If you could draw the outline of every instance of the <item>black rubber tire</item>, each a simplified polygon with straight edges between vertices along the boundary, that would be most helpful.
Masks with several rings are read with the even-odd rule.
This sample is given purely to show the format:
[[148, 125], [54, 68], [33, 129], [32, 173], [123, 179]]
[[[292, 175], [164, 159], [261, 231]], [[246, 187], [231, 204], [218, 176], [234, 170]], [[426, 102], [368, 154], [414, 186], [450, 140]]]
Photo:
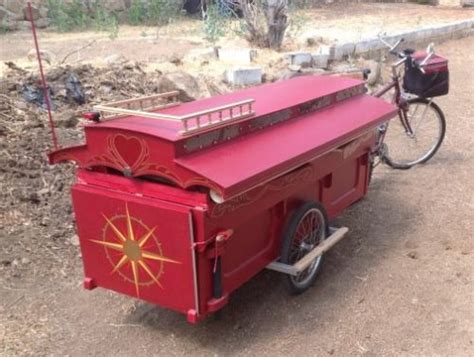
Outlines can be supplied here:
[[[327, 238], [329, 230], [328, 221], [326, 212], [323, 206], [316, 202], [307, 202], [301, 206], [294, 212], [283, 233], [282, 238], [282, 248], [280, 262], [287, 264], [294, 264], [294, 262], [290, 261], [291, 250], [293, 239], [299, 224], [306, 214], [308, 212], [315, 209], [319, 211], [321, 215], [324, 224], [322, 241]], [[289, 275], [285, 275], [285, 281], [288, 289], [291, 294], [300, 294], [302, 293], [312, 286], [317, 276], [323, 261], [323, 256], [321, 256], [315, 269], [311, 272], [311, 276], [308, 275], [306, 282], [303, 285], [295, 283], [295, 278]], [[310, 267], [307, 269], [311, 269], [311, 265]]]
[[440, 108], [437, 104], [433, 102], [429, 103], [429, 100], [424, 98], [415, 98], [417, 99], [407, 100], [408, 105], [418, 103], [429, 104], [430, 108], [435, 111], [440, 122], [440, 135], [437, 143], [431, 150], [428, 155], [419, 161], [415, 160], [414, 162], [408, 164], [402, 163], [397, 162], [389, 156], [390, 150], [390, 146], [388, 146], [388, 150], [382, 159], [387, 164], [391, 167], [395, 169], [408, 169], [416, 165], [425, 163], [433, 157], [436, 153], [440, 147], [443, 141], [445, 135], [446, 127], [446, 122], [444, 114]]

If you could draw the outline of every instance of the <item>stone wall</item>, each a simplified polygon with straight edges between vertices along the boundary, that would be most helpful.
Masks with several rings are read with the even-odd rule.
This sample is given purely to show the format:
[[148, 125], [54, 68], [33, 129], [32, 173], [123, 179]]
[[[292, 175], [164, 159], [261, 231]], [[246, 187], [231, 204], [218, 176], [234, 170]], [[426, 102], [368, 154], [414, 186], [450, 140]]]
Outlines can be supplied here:
[[[29, 21], [27, 21], [27, 6], [28, 0], [0, 0], [0, 18], [1, 28], [4, 30], [11, 31], [25, 29], [29, 29], [31, 25]], [[51, 21], [48, 17], [48, 0], [31, 0], [33, 11], [33, 15], [36, 27], [40, 28], [44, 28], [50, 25]], [[108, 11], [118, 13], [126, 11], [132, 5], [132, 0], [100, 0], [102, 6]], [[91, 11], [94, 1], [92, 0], [81, 0], [84, 6], [85, 11]], [[71, 3], [73, 0], [62, 0], [66, 3]]]
[[[27, 1], [17, 0], [0, 0], [0, 17], [1, 29], [4, 30], [11, 31], [21, 29], [27, 29], [30, 27], [30, 23], [27, 19]], [[47, 1], [40, 1], [32, 1], [33, 17], [36, 22], [36, 26], [40, 28], [46, 27], [51, 23], [47, 16], [48, 14]]]

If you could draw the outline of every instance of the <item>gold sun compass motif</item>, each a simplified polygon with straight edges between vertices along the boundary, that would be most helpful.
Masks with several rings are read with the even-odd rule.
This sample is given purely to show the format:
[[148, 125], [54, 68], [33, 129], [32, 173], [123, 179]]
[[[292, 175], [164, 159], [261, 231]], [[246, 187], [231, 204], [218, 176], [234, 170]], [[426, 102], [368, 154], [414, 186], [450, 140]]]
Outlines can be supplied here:
[[91, 241], [105, 247], [105, 251], [108, 259], [113, 267], [111, 274], [117, 273], [125, 279], [135, 285], [137, 298], [138, 297], [140, 286], [144, 286], [155, 284], [162, 288], [163, 287], [159, 280], [163, 273], [164, 263], [181, 264], [178, 261], [165, 257], [162, 250], [161, 245], [155, 236], [156, 226], [150, 229], [140, 220], [134, 217], [130, 216], [127, 204], [125, 207], [125, 215], [118, 215], [110, 218], [102, 214], [106, 222], [103, 231], [103, 240], [97, 240], [91, 239]]

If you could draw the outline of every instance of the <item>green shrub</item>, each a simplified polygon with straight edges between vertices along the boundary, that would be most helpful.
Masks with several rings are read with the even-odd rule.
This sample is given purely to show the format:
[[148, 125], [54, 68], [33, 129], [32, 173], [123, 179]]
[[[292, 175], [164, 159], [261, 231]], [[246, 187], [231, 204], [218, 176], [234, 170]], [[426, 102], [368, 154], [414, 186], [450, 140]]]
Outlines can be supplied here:
[[62, 0], [48, 0], [49, 17], [51, 18], [53, 26], [55, 26], [58, 31], [62, 32], [66, 32], [74, 30], [87, 28], [90, 19], [86, 12], [83, 4], [81, 0], [76, 0], [66, 3]]
[[145, 22], [146, 20], [146, 9], [142, 0], [133, 0], [131, 4], [130, 8], [128, 12], [128, 20], [130, 24], [136, 26], [141, 24]]
[[118, 31], [118, 21], [115, 14], [106, 10], [100, 0], [94, 1], [91, 5], [92, 13], [88, 12], [82, 0], [73, 0], [70, 2], [66, 2], [63, 0], [48, 0], [49, 17], [51, 18], [52, 24], [59, 32], [66, 32], [76, 30], [82, 30], [92, 27], [97, 31], [102, 31], [109, 32], [111, 38], [116, 38]]
[[178, 15], [182, 7], [182, 2], [174, 0], [150, 0], [146, 1], [140, 0], [133, 0], [128, 13], [128, 20], [130, 24], [135, 26], [140, 25], [144, 25], [158, 26], [167, 24]]
[[208, 5], [207, 12], [207, 16], [203, 24], [203, 29], [206, 39], [212, 42], [215, 42], [226, 33], [226, 28], [228, 28], [228, 24], [229, 20], [228, 18], [222, 15], [218, 5], [216, 4]]

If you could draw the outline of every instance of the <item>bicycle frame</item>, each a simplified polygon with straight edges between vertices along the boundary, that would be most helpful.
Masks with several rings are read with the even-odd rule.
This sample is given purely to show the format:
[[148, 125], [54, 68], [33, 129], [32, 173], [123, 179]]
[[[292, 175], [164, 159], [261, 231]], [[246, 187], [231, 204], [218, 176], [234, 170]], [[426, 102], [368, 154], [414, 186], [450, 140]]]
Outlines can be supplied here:
[[402, 91], [400, 83], [400, 76], [397, 70], [398, 66], [404, 62], [400, 61], [393, 65], [392, 66], [392, 81], [388, 83], [371, 95], [377, 97], [381, 97], [392, 89], [396, 89], [392, 98], [392, 103], [396, 104], [399, 109], [398, 111], [398, 115], [403, 126], [408, 134], [412, 136], [413, 131], [408, 120], [407, 111], [408, 105], [407, 107], [406, 102], [402, 97]]

